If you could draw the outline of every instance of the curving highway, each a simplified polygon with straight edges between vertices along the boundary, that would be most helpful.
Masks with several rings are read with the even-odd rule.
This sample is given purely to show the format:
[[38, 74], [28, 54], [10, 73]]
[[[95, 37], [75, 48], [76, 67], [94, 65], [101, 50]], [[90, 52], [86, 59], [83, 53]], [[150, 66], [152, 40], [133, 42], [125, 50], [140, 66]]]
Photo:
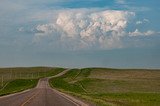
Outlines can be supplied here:
[[[40, 79], [36, 87], [36, 88], [19, 93], [14, 94], [6, 96], [0, 97], [0, 106], [89, 106], [83, 102], [79, 100], [74, 98], [74, 97], [68, 95], [60, 92], [56, 90], [51, 88], [48, 83], [48, 79], [50, 78], [44, 78]], [[64, 74], [70, 70], [66, 70], [61, 73], [53, 77], [57, 77]]]

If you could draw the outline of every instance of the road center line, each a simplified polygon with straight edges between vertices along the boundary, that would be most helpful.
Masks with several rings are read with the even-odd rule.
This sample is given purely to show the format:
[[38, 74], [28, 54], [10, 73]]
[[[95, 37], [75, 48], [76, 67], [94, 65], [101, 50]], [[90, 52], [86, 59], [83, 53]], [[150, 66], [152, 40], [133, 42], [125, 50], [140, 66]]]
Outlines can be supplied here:
[[38, 95], [40, 91], [38, 92], [37, 93], [33, 95], [28, 99], [19, 106], [24, 106], [32, 99]]

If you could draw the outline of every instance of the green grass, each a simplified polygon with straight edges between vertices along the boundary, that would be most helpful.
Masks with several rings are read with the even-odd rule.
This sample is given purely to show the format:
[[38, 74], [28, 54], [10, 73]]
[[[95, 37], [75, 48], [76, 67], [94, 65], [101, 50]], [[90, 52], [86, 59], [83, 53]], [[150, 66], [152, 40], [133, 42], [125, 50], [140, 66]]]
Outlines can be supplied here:
[[50, 80], [51, 86], [52, 86], [62, 89], [66, 89], [66, 90], [79, 93], [79, 92], [83, 92], [83, 89], [78, 85], [80, 84], [75, 83], [73, 84], [68, 82], [71, 81], [76, 78], [76, 77], [79, 73], [81, 71], [73, 70], [72, 70], [70, 71], [66, 74], [62, 76], [57, 78], [52, 78], [54, 79]]
[[61, 68], [57, 68], [45, 67], [33, 67], [29, 68], [0, 68], [0, 96], [9, 94], [22, 91], [27, 89], [35, 87], [38, 81], [38, 79], [45, 77], [53, 76], [63, 71], [65, 69]]
[[8, 83], [4, 88], [0, 90], [0, 96], [9, 94], [22, 91], [28, 89], [32, 88], [36, 86], [38, 82], [38, 79], [17, 79], [15, 80], [14, 80]]
[[67, 82], [60, 78], [54, 78], [54, 82], [52, 79], [51, 84], [52, 82], [53, 86], [58, 88], [63, 89], [74, 92], [78, 93], [83, 92], [83, 89], [77, 84], [71, 84]]
[[104, 94], [97, 94], [87, 95], [90, 96], [94, 99], [100, 99], [107, 103], [108, 101], [108, 104], [119, 105], [126, 106], [124, 105], [128, 106], [126, 105], [133, 106], [159, 106], [160, 102], [160, 94], [158, 93], [108, 93]]
[[114, 69], [94, 68], [89, 68], [85, 69], [74, 69], [70, 71], [64, 75], [60, 77], [51, 79], [49, 84], [53, 87], [58, 89], [64, 92], [69, 93], [75, 96], [77, 96], [84, 99], [88, 101], [94, 102], [97, 106], [113, 106], [111, 105], [120, 106], [159, 106], [160, 102], [160, 70], [142, 70], [134, 69], [136, 70], [128, 69], [130, 70], [124, 69], [125, 70], [121, 69], [120, 70], [116, 69]]
[[[63, 68], [59, 68], [45, 67], [27, 67], [29, 68], [25, 67], [27, 68], [23, 67], [18, 67], [20, 68], [0, 68], [0, 89], [4, 87], [2, 86], [5, 86], [5, 84], [13, 80], [18, 79], [36, 79], [46, 77], [53, 76], [63, 71], [64, 70]], [[2, 82], [3, 80], [3, 84]]]

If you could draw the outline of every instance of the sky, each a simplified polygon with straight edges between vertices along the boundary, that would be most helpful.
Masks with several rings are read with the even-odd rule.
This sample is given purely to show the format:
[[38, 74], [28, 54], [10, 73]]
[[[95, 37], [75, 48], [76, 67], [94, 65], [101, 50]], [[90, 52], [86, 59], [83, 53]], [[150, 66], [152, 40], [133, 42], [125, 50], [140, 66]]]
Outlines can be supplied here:
[[150, 68], [159, 69], [160, 67], [160, 13], [159, 15], [160, 7], [160, 0], [1, 0], [0, 3], [0, 67], [44, 66], [79, 68], [88, 67], [98, 67], [121, 68]]

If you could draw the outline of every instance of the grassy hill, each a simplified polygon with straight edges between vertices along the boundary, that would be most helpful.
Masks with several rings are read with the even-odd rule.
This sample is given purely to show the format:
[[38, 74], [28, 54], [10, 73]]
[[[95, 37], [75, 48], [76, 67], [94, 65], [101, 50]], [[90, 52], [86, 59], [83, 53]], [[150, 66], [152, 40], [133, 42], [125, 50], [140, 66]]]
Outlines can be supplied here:
[[37, 85], [38, 81], [39, 78], [51, 76], [55, 75], [63, 71], [65, 69], [61, 68], [57, 68], [45, 67], [32, 67], [26, 68], [22, 67], [24, 68], [0, 68], [0, 96], [13, 93], [18, 92], [35, 87]]
[[93, 102], [98, 106], [108, 106], [112, 105], [117, 106], [159, 106], [160, 102], [160, 70], [145, 70], [119, 69], [115, 69], [95, 68], [89, 68], [85, 69], [74, 69], [70, 71], [64, 75], [60, 77], [51, 79], [50, 82], [51, 86], [56, 88], [64, 92], [70, 93], [71, 94]]

